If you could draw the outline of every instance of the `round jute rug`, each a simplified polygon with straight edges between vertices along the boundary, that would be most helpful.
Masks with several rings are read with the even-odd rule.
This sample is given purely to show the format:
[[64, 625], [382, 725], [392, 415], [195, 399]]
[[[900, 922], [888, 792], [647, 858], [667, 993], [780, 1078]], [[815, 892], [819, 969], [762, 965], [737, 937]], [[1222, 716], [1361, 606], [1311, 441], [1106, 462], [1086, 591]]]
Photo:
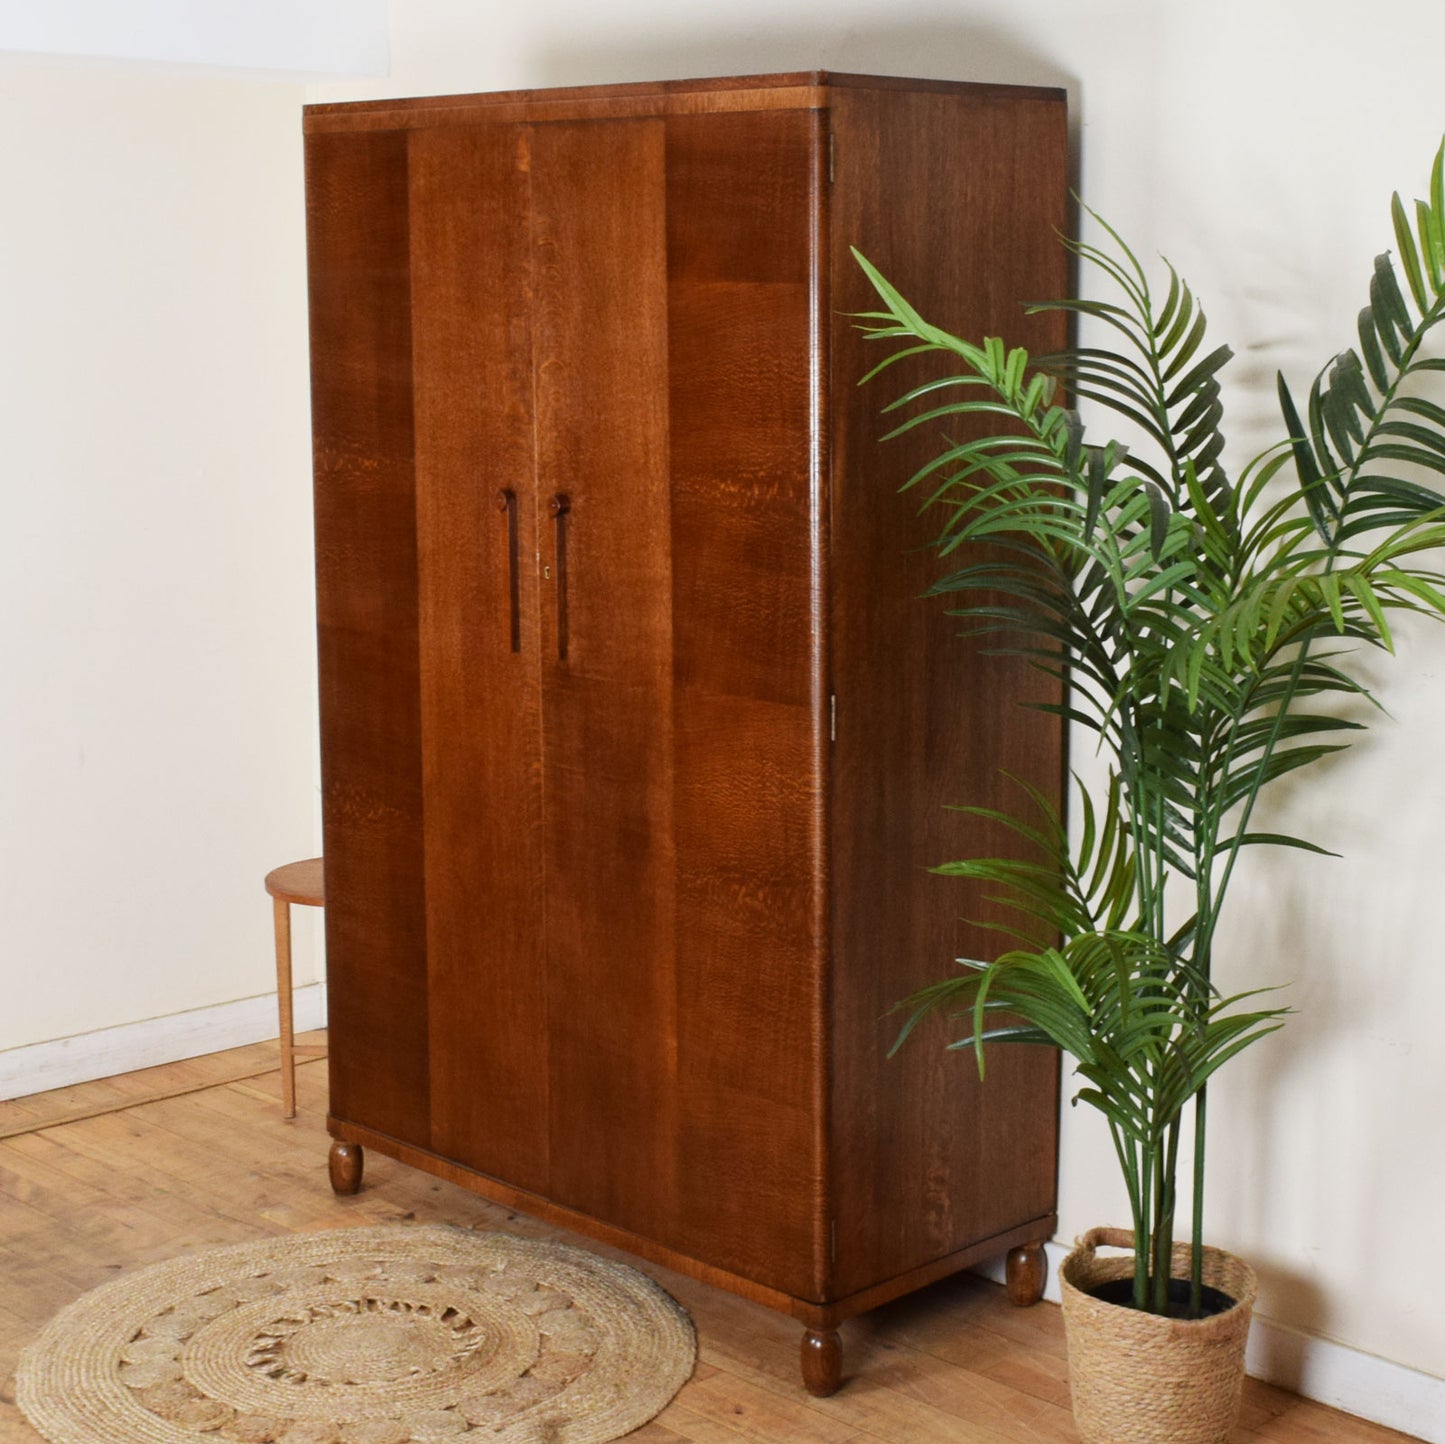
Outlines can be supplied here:
[[662, 1409], [691, 1374], [696, 1356], [692, 1323], [677, 1303], [637, 1270], [561, 1244], [453, 1228], [397, 1224], [270, 1239], [169, 1261], [108, 1282], [69, 1305], [25, 1351], [17, 1367], [17, 1400], [28, 1419], [52, 1444], [199, 1444], [199, 1440], [273, 1444], [421, 1444], [458, 1437], [488, 1444], [604, 1444], [642, 1425]]

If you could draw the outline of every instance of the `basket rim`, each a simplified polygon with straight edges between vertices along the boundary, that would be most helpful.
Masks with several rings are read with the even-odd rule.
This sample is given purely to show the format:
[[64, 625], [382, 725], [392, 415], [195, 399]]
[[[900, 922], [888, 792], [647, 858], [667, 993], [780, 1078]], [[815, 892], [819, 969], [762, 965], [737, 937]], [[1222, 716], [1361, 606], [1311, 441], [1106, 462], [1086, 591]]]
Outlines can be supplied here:
[[[1208, 1244], [1203, 1249], [1203, 1282], [1232, 1299], [1231, 1307], [1201, 1319], [1182, 1319], [1137, 1311], [1131, 1307], [1102, 1300], [1091, 1291], [1094, 1286], [1131, 1275], [1134, 1263], [1132, 1230], [1094, 1228], [1080, 1238], [1059, 1267], [1058, 1276], [1064, 1303], [1078, 1312], [1109, 1318], [1125, 1317], [1197, 1332], [1232, 1327], [1242, 1311], [1251, 1312], [1257, 1293], [1257, 1278], [1252, 1267], [1243, 1258]], [[1174, 1244], [1171, 1263], [1171, 1279], [1188, 1279], [1191, 1263], [1191, 1245]], [[1098, 1257], [1096, 1251], [1101, 1246], [1130, 1250], [1118, 1256]]]

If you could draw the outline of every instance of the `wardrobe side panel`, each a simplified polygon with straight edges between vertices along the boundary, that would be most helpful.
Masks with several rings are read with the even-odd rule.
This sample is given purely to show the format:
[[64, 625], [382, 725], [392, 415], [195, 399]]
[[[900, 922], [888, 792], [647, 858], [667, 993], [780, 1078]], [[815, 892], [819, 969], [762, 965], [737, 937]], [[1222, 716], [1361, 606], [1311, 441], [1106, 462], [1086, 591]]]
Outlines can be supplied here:
[[676, 858], [680, 1227], [677, 1246], [701, 1259], [803, 1298], [820, 1298], [827, 1245], [822, 1206], [821, 1125], [824, 1090], [822, 753], [826, 743], [819, 651], [823, 640], [813, 445], [817, 402], [812, 337], [820, 125], [816, 111], [778, 111], [668, 118], [667, 166], [669, 357]]
[[1055, 1207], [1058, 1061], [1051, 1049], [993, 1048], [983, 1084], [973, 1054], [943, 1048], [966, 1024], [924, 1026], [889, 1060], [901, 1019], [894, 1006], [918, 988], [948, 975], [958, 956], [993, 956], [1007, 941], [961, 920], [1005, 920], [970, 884], [929, 874], [940, 862], [1017, 850], [1013, 835], [948, 808], [957, 803], [1012, 810], [1026, 800], [1008, 772], [1058, 798], [1064, 733], [1059, 719], [1019, 705], [1056, 696], [1055, 686], [1018, 659], [986, 656], [991, 640], [964, 639], [944, 600], [920, 596], [961, 555], [941, 562], [927, 544], [942, 530], [942, 512], [918, 516], [927, 488], [899, 495], [901, 483], [950, 441], [966, 440], [970, 425], [955, 419], [885, 443], [881, 438], [900, 418], [880, 414], [910, 384], [948, 372], [946, 356], [898, 365], [860, 389], [858, 380], [886, 354], [886, 342], [864, 343], [848, 313], [877, 309], [878, 300], [848, 251], [853, 244], [877, 265], [924, 317], [972, 341], [999, 334], [1041, 353], [1062, 344], [1059, 316], [1024, 317], [1023, 302], [1066, 295], [1067, 270], [1058, 232], [1065, 224], [1067, 148], [1062, 94], [976, 91], [953, 95], [838, 88], [833, 109], [835, 177], [831, 218], [834, 430], [832, 525], [834, 681], [838, 701], [833, 800], [835, 1062], [831, 1161], [839, 1247], [834, 1292], [845, 1295], [1037, 1219], [1046, 1237]]
[[531, 254], [527, 129], [512, 124], [418, 130], [411, 135], [411, 225], [421, 663], [432, 1148], [442, 1156], [541, 1194], [548, 1186], [548, 1016], [545, 951], [537, 551], [530, 329]]
[[399, 133], [312, 136], [307, 139], [307, 196], [320, 696], [332, 1114], [421, 1145], [428, 1142], [428, 1057], [422, 819], [406, 136]]

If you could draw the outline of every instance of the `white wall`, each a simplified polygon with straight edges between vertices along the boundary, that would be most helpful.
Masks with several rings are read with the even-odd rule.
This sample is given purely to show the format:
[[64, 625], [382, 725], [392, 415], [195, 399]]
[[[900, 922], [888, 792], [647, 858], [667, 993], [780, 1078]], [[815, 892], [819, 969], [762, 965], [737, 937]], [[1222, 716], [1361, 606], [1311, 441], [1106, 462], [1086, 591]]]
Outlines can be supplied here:
[[[971, 0], [971, 4], [903, 5], [876, 0], [735, 0], [724, 8], [697, 0], [615, 0], [606, 6], [547, 0], [516, 6], [455, 0], [393, 0], [389, 80], [310, 88], [313, 100], [815, 68], [1065, 85], [1077, 123], [1084, 198], [1127, 233], [1141, 256], [1169, 255], [1205, 298], [1215, 335], [1239, 352], [1227, 375], [1228, 433], [1236, 463], [1276, 436], [1272, 375], [1281, 367], [1302, 386], [1352, 335], [1375, 253], [1390, 245], [1389, 193], [1421, 193], [1445, 122], [1439, 75], [1445, 13], [1434, 0], [1401, 0], [1385, 9], [1336, 0]], [[1439, 1200], [1445, 1197], [1445, 1052], [1435, 1039], [1445, 1000], [1435, 908], [1445, 823], [1445, 632], [1410, 638], [1398, 666], [1378, 673], [1390, 713], [1358, 754], [1319, 776], [1282, 816], [1347, 856], [1341, 862], [1281, 854], [1241, 879], [1233, 926], [1221, 941], [1227, 975], [1243, 983], [1297, 980], [1287, 997], [1301, 1015], [1214, 1089], [1210, 1236], [1252, 1258], [1262, 1271], [1262, 1314], [1445, 1378], [1445, 1315], [1432, 1295], [1430, 1260], [1440, 1241]], [[1066, 1105], [1060, 1236], [1128, 1216], [1106, 1137]]]
[[246, 4], [218, 4], [211, 0], [77, 0], [0, 0], [0, 50], [34, 53], [210, 65], [273, 72], [386, 73], [386, 0], [246, 0]]
[[[1, 1047], [265, 991], [271, 945], [260, 874], [313, 845], [314, 735], [298, 99], [290, 86], [12, 61], [0, 73], [0, 112], [9, 141], [0, 156], [0, 448], [0, 899]], [[1373, 255], [1389, 244], [1388, 192], [1419, 190], [1445, 121], [1438, 75], [1445, 16], [1434, 0], [1398, 0], [1385, 11], [1336, 0], [1042, 0], [900, 5], [891, 0], [612, 0], [604, 7], [573, 0], [391, 0], [391, 78], [311, 86], [307, 98], [328, 99], [821, 67], [1067, 86], [1078, 124], [1083, 193], [1148, 255], [1169, 254], [1207, 300], [1215, 332], [1240, 352], [1226, 379], [1235, 460], [1276, 434], [1270, 388], [1276, 366], [1301, 382], [1351, 335]], [[1261, 1266], [1263, 1314], [1445, 1378], [1445, 1318], [1432, 1293], [1444, 1173], [1445, 1052], [1435, 1039], [1445, 993], [1434, 912], [1442, 821], [1445, 633], [1412, 638], [1398, 667], [1379, 673], [1389, 711], [1366, 747], [1282, 810], [1347, 859], [1276, 858], [1246, 877], [1223, 951], [1236, 978], [1289, 981], [1298, 1019], [1215, 1088], [1210, 1234]], [[1126, 1216], [1110, 1157], [1086, 1119], [1066, 1109], [1060, 1235]]]
[[[0, 1050], [264, 993], [274, 987], [270, 902], [261, 887], [268, 868], [315, 851], [315, 712], [302, 191], [297, 85], [2, 56], [0, 63], [0, 577]], [[296, 937], [299, 979], [313, 975], [308, 927]]]

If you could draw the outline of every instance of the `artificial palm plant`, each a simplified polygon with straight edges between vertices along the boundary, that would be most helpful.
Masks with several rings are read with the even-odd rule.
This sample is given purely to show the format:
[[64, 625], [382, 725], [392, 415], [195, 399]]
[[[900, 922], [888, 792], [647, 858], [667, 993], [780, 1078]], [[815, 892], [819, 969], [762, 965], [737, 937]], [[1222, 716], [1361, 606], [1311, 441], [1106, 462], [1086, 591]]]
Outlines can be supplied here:
[[[1193, 1106], [1193, 1268], [1186, 1311], [1200, 1316], [1207, 1081], [1229, 1059], [1281, 1026], [1285, 1010], [1255, 992], [1223, 997], [1212, 982], [1214, 942], [1237, 861], [1245, 847], [1279, 845], [1322, 851], [1312, 841], [1256, 829], [1256, 809], [1272, 784], [1341, 750], [1362, 722], [1330, 701], [1366, 697], [1353, 656], [1359, 644], [1392, 649], [1391, 612], [1445, 613], [1445, 580], [1429, 566], [1429, 550], [1445, 541], [1445, 513], [1435, 485], [1445, 474], [1445, 408], [1428, 395], [1445, 362], [1426, 353], [1429, 336], [1445, 315], [1445, 145], [1434, 163], [1429, 200], [1392, 207], [1400, 278], [1388, 254], [1377, 259], [1355, 347], [1332, 359], [1299, 407], [1281, 375], [1282, 440], [1232, 477], [1225, 473], [1219, 374], [1232, 353], [1205, 345], [1205, 313], [1172, 266], [1160, 297], [1131, 251], [1107, 225], [1105, 246], [1066, 243], [1112, 290], [1108, 299], [1050, 302], [1111, 339], [1037, 359], [994, 338], [972, 345], [927, 322], [863, 256], [857, 256], [886, 308], [859, 318], [870, 338], [898, 345], [870, 376], [906, 356], [937, 353], [951, 366], [892, 403], [910, 413], [897, 429], [947, 428], [942, 450], [908, 481], [942, 519], [937, 547], [948, 568], [933, 587], [971, 626], [1068, 683], [1067, 718], [1094, 734], [1110, 765], [1101, 785], [1076, 782], [1078, 809], [1072, 830], [1040, 795], [1022, 796], [1018, 815], [989, 814], [1025, 839], [1034, 856], [947, 862], [938, 872], [981, 880], [1019, 919], [997, 958], [960, 960], [959, 971], [909, 1000], [905, 1035], [925, 1015], [941, 1011], [972, 1019], [959, 1048], [1009, 1043], [1055, 1044], [1075, 1059], [1085, 1101], [1107, 1118], [1128, 1192], [1135, 1234], [1134, 1307], [1167, 1313], [1183, 1124]], [[1061, 385], [1074, 399], [1126, 420], [1132, 443], [1095, 438], [1059, 397]]]

